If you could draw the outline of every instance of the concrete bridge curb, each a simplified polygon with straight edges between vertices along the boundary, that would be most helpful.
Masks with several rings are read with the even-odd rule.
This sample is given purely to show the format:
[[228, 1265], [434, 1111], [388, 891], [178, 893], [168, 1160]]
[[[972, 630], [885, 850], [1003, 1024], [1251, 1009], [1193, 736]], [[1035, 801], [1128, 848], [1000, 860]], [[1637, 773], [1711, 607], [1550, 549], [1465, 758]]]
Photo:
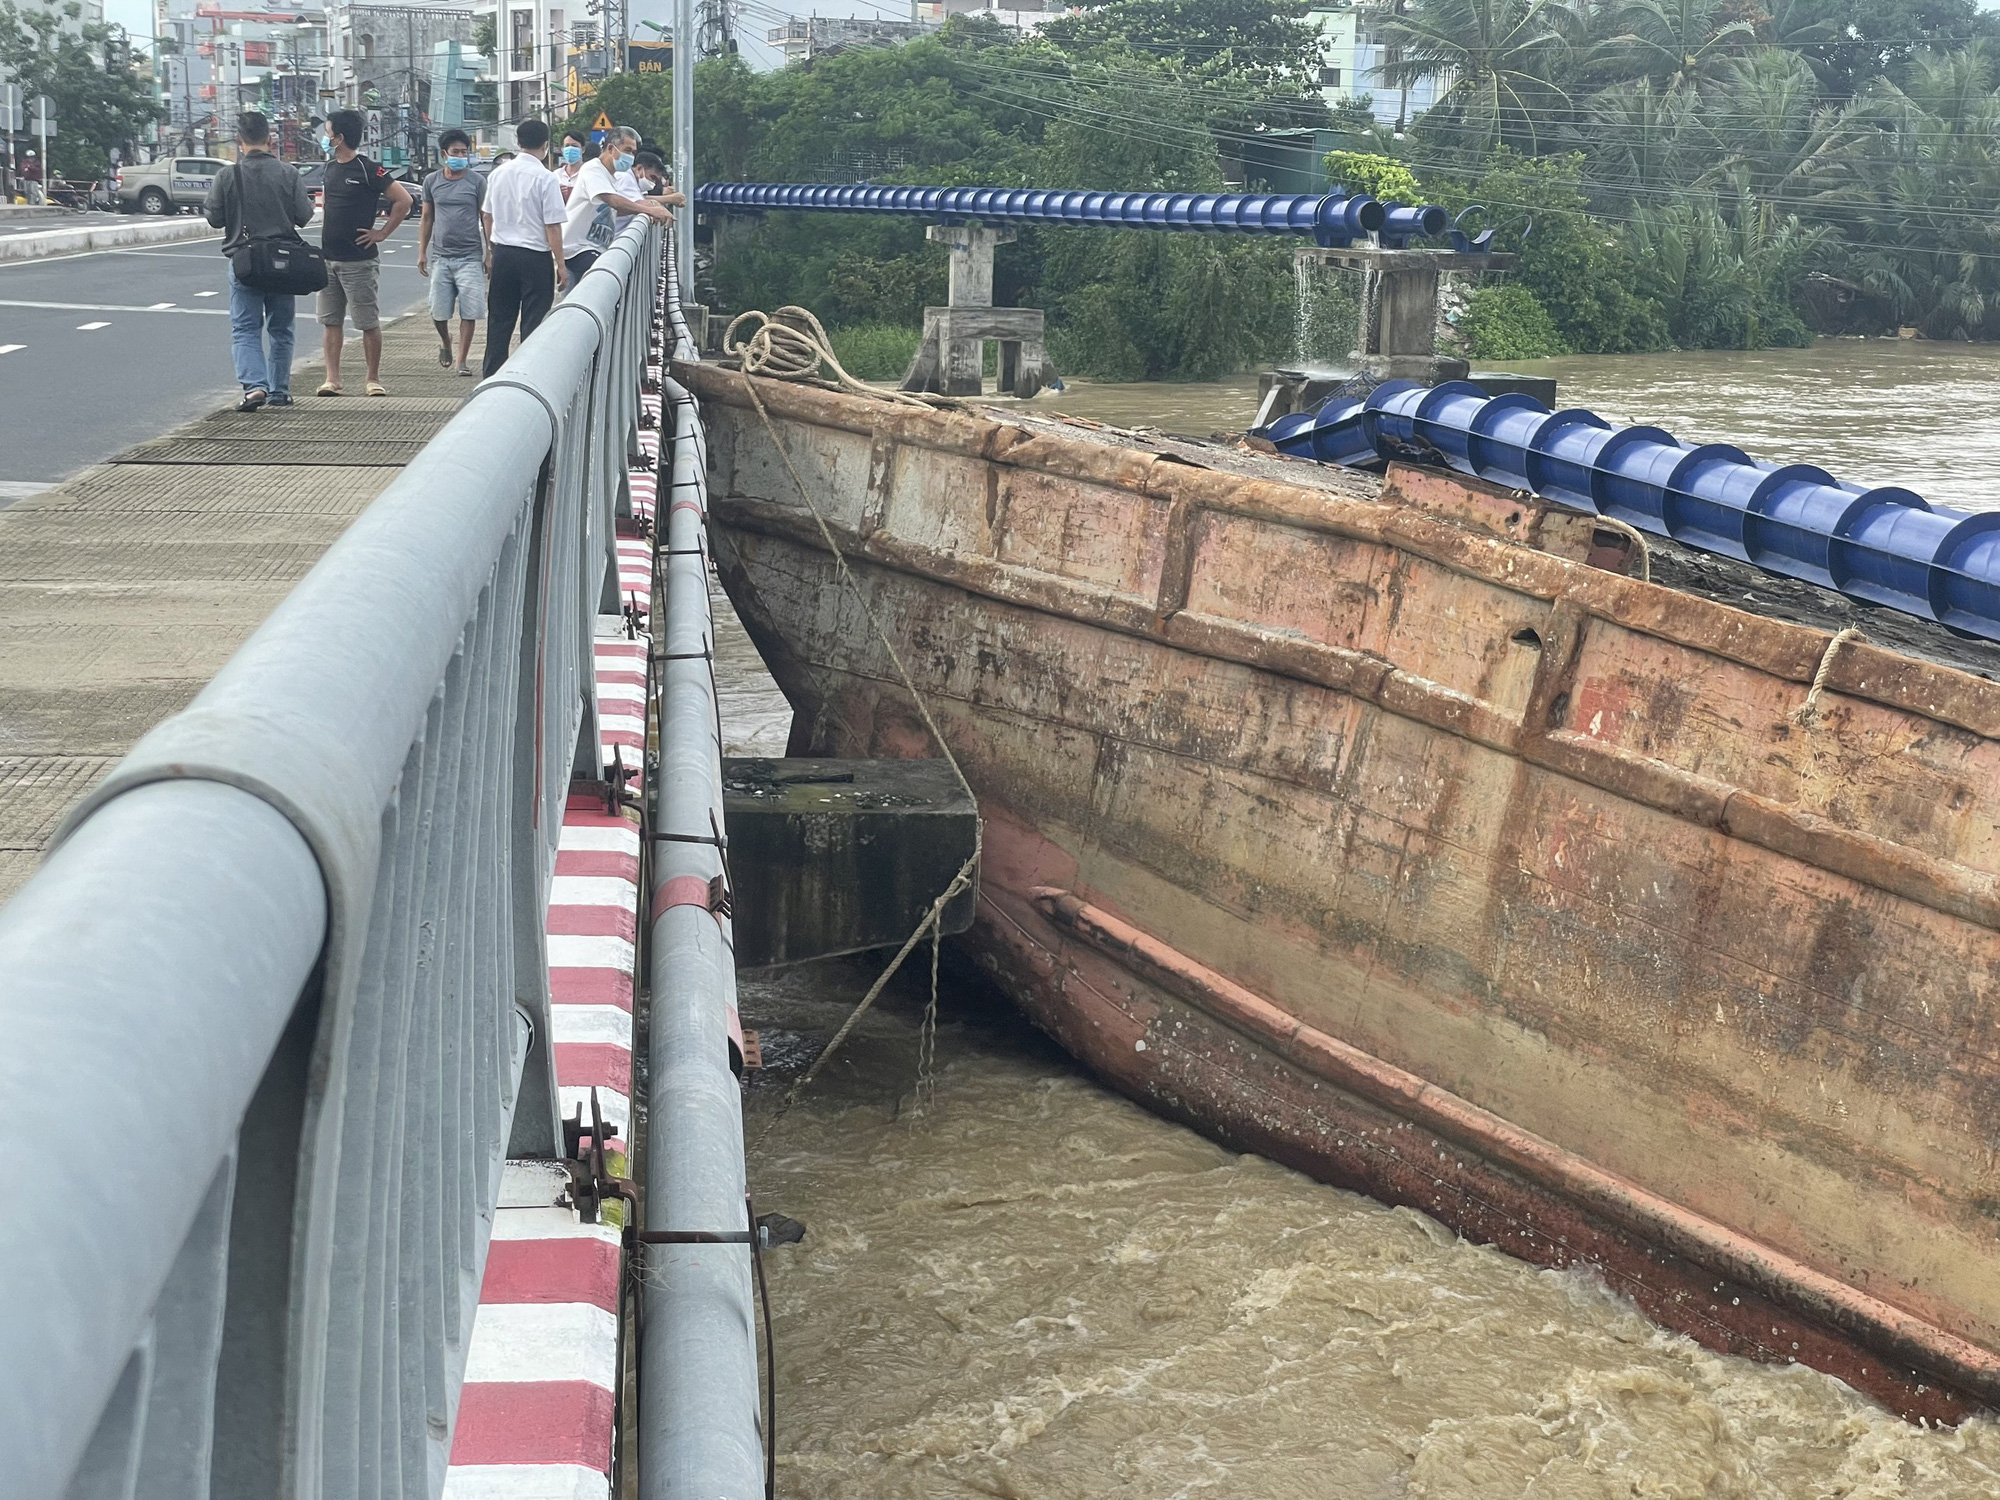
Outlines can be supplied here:
[[167, 219], [138, 219], [124, 223], [82, 225], [72, 228], [40, 229], [0, 234], [0, 263], [118, 248], [219, 239], [221, 234], [200, 217], [180, 217]]

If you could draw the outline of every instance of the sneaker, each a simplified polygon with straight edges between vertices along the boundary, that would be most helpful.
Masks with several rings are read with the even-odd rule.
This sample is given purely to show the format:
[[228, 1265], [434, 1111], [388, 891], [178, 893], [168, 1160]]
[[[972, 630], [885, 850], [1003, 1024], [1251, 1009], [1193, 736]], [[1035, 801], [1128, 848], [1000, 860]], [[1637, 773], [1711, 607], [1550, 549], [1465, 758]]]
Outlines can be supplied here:
[[244, 393], [236, 409], [240, 412], [251, 412], [265, 405], [268, 398], [266, 392], [262, 389], [253, 389]]
[[266, 404], [271, 407], [291, 407], [294, 403], [293, 397], [287, 392], [274, 392], [268, 396]]

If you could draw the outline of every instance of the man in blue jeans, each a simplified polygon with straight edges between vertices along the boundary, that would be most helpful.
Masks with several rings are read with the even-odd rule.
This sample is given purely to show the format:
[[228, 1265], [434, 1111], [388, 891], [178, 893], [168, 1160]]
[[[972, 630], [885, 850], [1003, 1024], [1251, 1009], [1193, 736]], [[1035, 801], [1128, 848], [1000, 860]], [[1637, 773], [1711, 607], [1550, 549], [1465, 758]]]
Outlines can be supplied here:
[[[226, 230], [221, 249], [226, 257], [253, 240], [288, 236], [309, 222], [314, 208], [299, 171], [271, 155], [269, 121], [262, 113], [246, 112], [239, 116], [237, 131], [238, 159], [220, 170], [206, 199], [205, 214], [210, 225]], [[237, 410], [252, 411], [264, 405], [289, 406], [296, 300], [292, 294], [269, 294], [250, 290], [237, 282], [232, 264], [230, 275], [230, 311], [235, 372], [243, 393]]]

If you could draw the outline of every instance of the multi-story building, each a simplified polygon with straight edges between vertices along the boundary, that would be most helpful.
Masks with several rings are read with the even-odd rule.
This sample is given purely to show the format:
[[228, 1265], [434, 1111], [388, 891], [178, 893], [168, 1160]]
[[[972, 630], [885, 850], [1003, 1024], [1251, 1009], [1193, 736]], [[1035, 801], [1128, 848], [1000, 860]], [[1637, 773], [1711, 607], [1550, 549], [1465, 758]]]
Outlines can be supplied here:
[[1376, 120], [1386, 125], [1404, 124], [1431, 107], [1447, 84], [1434, 79], [1407, 86], [1388, 84], [1383, 69], [1396, 60], [1397, 49], [1381, 36], [1381, 21], [1406, 9], [1407, 0], [1319, 0], [1307, 17], [1318, 32], [1319, 81], [1321, 94], [1331, 108], [1366, 100]]
[[948, 18], [962, 15], [983, 17], [1022, 32], [1033, 31], [1044, 22], [1073, 8], [1066, 0], [1009, 0], [1009, 4], [997, 0], [919, 0], [914, 10], [918, 19], [940, 25]]
[[941, 20], [894, 21], [865, 17], [815, 17], [794, 18], [786, 24], [768, 29], [766, 41], [781, 52], [787, 64], [860, 47], [892, 45], [938, 30]]
[[281, 151], [290, 157], [310, 152], [310, 120], [318, 112], [328, 80], [327, 16], [317, 3], [302, 0], [155, 0], [156, 76], [165, 115], [158, 135], [162, 148], [209, 153], [229, 148], [240, 111], [254, 109], [268, 114], [278, 126]]
[[511, 146], [511, 125], [528, 117], [559, 121], [575, 111], [582, 89], [571, 85], [572, 24], [583, 24], [587, 0], [474, 0], [478, 15], [492, 18], [496, 45], [492, 74], [497, 83], [497, 111], [500, 137]]
[[337, 3], [332, 10], [332, 45], [336, 75], [333, 87], [338, 105], [363, 111], [368, 127], [365, 151], [392, 166], [430, 164], [430, 142], [436, 132], [431, 119], [431, 93], [440, 47], [459, 46], [459, 59], [471, 52], [476, 16], [469, 6], [408, 0], [404, 3]]

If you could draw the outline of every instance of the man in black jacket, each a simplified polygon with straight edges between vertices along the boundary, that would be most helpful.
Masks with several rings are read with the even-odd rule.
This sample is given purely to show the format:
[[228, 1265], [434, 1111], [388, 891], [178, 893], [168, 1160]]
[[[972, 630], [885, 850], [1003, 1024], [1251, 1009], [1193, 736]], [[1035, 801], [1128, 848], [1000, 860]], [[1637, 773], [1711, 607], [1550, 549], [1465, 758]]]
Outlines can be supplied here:
[[[291, 236], [312, 218], [313, 206], [299, 171], [271, 155], [269, 122], [262, 113], [246, 112], [239, 117], [237, 134], [238, 160], [221, 168], [204, 204], [207, 222], [226, 231], [222, 249], [226, 257], [253, 240]], [[235, 371], [243, 392], [238, 411], [252, 411], [263, 405], [289, 406], [296, 300], [292, 294], [255, 292], [237, 282], [232, 261], [230, 276], [230, 311]]]

